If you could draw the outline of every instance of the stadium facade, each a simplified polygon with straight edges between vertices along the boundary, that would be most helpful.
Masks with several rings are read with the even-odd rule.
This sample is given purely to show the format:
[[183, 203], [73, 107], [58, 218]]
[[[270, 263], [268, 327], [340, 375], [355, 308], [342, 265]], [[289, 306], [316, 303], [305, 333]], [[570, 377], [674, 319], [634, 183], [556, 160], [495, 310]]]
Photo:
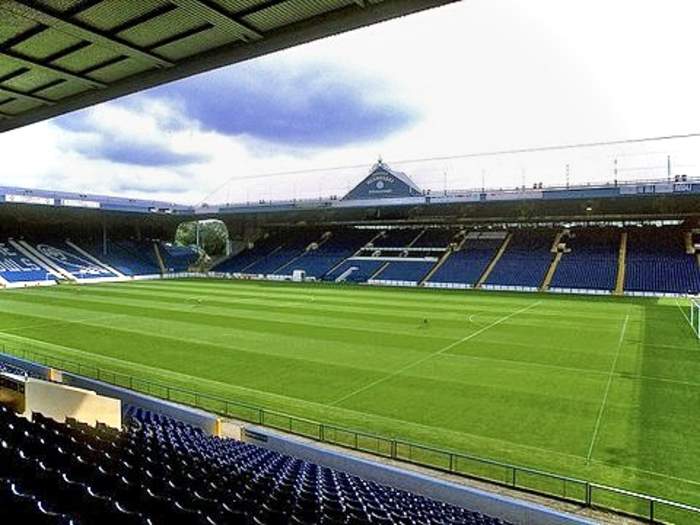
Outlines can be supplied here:
[[[449, 288], [472, 288], [605, 294], [660, 295], [697, 293], [700, 289], [697, 235], [697, 210], [700, 204], [700, 182], [686, 178], [564, 187], [545, 187], [435, 192], [419, 188], [405, 173], [397, 172], [380, 160], [357, 185], [341, 198], [192, 206], [167, 202], [7, 187], [0, 188], [3, 248], [0, 282], [4, 287], [53, 284], [64, 281], [84, 283], [161, 277], [196, 271], [225, 277], [285, 280], [296, 278], [320, 281]], [[234, 254], [209, 266], [194, 266], [198, 256], [192, 250], [171, 245], [178, 224], [187, 221], [215, 218], [225, 222], [235, 243]]]

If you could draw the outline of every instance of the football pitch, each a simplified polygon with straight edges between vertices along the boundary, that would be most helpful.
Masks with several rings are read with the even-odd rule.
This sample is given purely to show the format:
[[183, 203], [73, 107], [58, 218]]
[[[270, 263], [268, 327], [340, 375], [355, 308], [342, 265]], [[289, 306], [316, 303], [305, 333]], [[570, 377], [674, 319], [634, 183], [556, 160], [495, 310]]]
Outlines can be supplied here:
[[647, 299], [386, 288], [240, 281], [172, 280], [0, 291], [0, 341], [8, 348], [27, 348], [111, 370], [285, 412], [318, 421], [599, 482], [700, 505], [700, 345], [686, 321], [687, 307], [676, 299]]

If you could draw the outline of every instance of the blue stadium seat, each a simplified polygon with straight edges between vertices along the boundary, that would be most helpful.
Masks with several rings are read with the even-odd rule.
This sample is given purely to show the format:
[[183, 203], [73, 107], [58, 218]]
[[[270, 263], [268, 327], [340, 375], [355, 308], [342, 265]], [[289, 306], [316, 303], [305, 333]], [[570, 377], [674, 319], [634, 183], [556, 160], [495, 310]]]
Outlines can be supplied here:
[[552, 230], [521, 229], [515, 231], [506, 249], [487, 278], [485, 284], [489, 285], [512, 286], [519, 286], [533, 288], [539, 288], [542, 284], [545, 276], [554, 256], [551, 251], [552, 244], [556, 233]]
[[416, 282], [420, 282], [427, 274], [436, 263], [435, 261], [393, 261], [377, 275], [373, 278], [378, 280]]
[[373, 238], [377, 231], [373, 230], [348, 228], [346, 229], [336, 229], [331, 231], [331, 235], [326, 241], [319, 244], [318, 249], [306, 252], [300, 258], [276, 273], [291, 274], [293, 270], [304, 270], [308, 276], [312, 276], [320, 279], [335, 266], [345, 259], [353, 255], [362, 247]]
[[95, 257], [127, 276], [152, 275], [157, 275], [161, 273], [160, 268], [153, 249], [153, 243], [148, 241], [122, 240], [120, 241], [108, 241], [106, 254], [104, 251], [104, 246], [102, 242], [97, 243], [85, 243], [80, 246], [82, 248]]
[[564, 239], [567, 248], [571, 252], [564, 253], [560, 261], [550, 284], [551, 288], [602, 290], [612, 291], [615, 286], [620, 239], [620, 233], [618, 229], [602, 228], [584, 228], [571, 230], [571, 235]]
[[628, 230], [625, 280], [624, 291], [675, 293], [685, 294], [690, 293], [697, 294], [700, 290], [700, 271], [695, 255], [690, 255], [685, 252], [683, 231], [673, 227], [650, 227], [646, 228], [636, 228]]
[[[371, 260], [365, 259], [361, 260], [355, 259], [349, 259], [324, 276], [323, 279], [326, 281], [335, 281], [348, 271], [349, 273], [345, 279], [346, 282], [361, 283], [365, 282], [373, 276], [382, 266], [387, 262], [383, 260]], [[352, 272], [349, 272], [352, 268]]]
[[102, 266], [81, 253], [65, 242], [53, 240], [48, 240], [43, 242], [30, 243], [33, 248], [44, 258], [54, 265], [70, 273], [77, 278], [82, 279], [113, 278], [118, 276], [115, 273]]
[[160, 253], [166, 270], [172, 272], [184, 272], [188, 271], [190, 266], [196, 263], [199, 258], [199, 254], [196, 249], [188, 246], [180, 246], [160, 242], [159, 247]]
[[0, 243], [0, 277], [11, 283], [43, 281], [52, 278], [46, 269], [36, 263], [18, 251], [8, 243]]
[[466, 241], [461, 250], [453, 253], [433, 275], [429, 282], [440, 283], [453, 283], [471, 285], [475, 285], [503, 243], [503, 239], [481, 238], [471, 238]]
[[161, 415], [132, 408], [128, 408], [125, 429], [121, 431], [101, 426], [94, 428], [72, 421], [62, 424], [34, 413], [32, 423], [0, 405], [0, 511], [4, 519], [34, 524], [59, 524], [150, 525], [154, 523], [197, 525], [226, 523], [251, 525], [286, 524], [347, 524], [376, 523], [380, 524], [433, 523], [487, 525], [504, 525], [502, 521], [298, 459], [250, 444], [207, 436], [200, 430]]

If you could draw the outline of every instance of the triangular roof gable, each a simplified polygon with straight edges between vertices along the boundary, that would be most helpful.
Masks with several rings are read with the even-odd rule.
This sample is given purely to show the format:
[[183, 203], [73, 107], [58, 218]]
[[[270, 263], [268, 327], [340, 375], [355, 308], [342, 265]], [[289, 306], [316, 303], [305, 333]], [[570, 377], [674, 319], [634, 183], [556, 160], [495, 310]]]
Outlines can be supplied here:
[[381, 161], [374, 165], [369, 175], [343, 198], [343, 200], [355, 200], [408, 197], [422, 194], [421, 189], [404, 173], [393, 170]]

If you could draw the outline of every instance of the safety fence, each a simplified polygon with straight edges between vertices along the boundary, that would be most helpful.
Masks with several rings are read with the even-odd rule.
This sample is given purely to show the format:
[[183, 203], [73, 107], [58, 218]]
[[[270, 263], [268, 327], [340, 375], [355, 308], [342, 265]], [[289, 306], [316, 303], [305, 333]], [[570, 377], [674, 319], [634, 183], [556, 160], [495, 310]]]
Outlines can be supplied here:
[[645, 519], [652, 523], [700, 524], [700, 507], [694, 506], [584, 480], [429, 446], [341, 427], [250, 404], [144, 379], [77, 361], [54, 356], [21, 345], [1, 344], [0, 350], [3, 354], [94, 379], [166, 400], [202, 409], [223, 416], [279, 430], [325, 443], [496, 484], [588, 507], [602, 509]]

